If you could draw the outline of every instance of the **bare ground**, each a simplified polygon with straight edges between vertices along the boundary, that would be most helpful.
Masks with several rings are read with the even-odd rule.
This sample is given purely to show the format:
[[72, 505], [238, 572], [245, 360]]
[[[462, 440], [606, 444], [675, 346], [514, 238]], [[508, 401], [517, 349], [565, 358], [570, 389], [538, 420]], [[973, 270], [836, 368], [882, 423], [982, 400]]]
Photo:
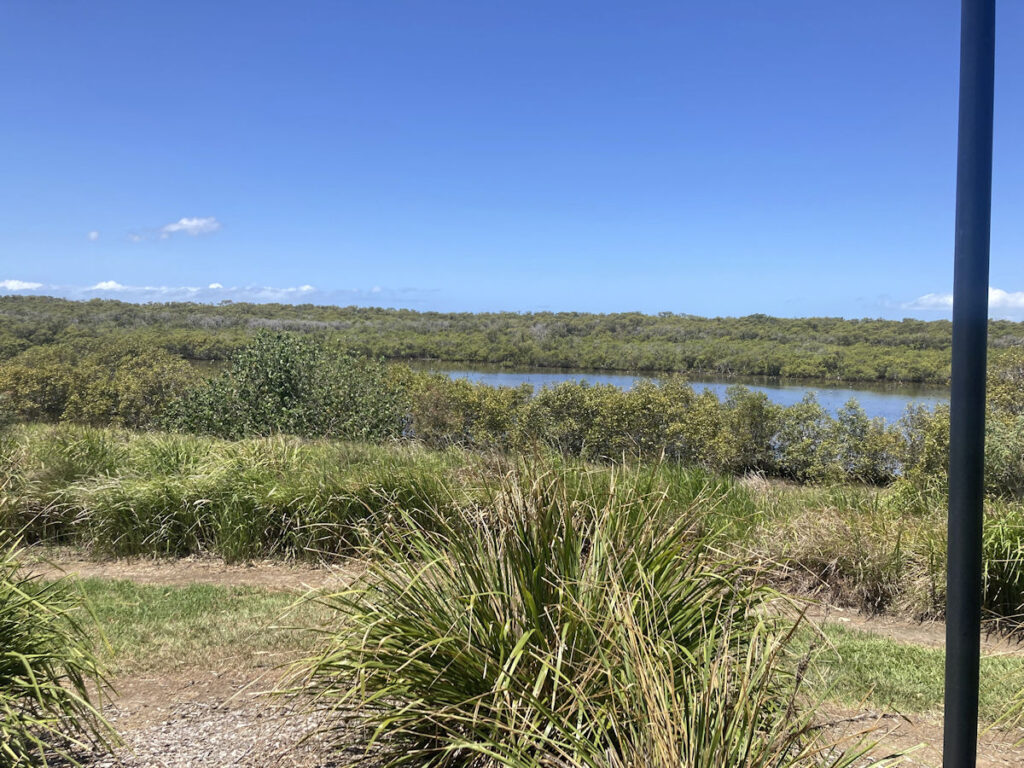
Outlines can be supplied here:
[[[285, 563], [273, 560], [257, 561], [246, 564], [226, 564], [221, 559], [203, 557], [166, 560], [142, 558], [114, 560], [90, 560], [68, 550], [27, 549], [23, 561], [26, 569], [45, 577], [72, 576], [83, 578], [95, 577], [128, 580], [141, 584], [180, 586], [197, 583], [224, 586], [244, 586], [283, 591], [338, 588], [345, 586], [365, 571], [363, 564], [355, 560], [319, 565]], [[835, 622], [851, 628], [880, 635], [901, 643], [937, 648], [945, 647], [945, 624], [940, 621], [918, 621], [889, 615], [865, 614], [856, 609], [839, 607], [820, 602], [807, 602], [806, 618], [815, 623]], [[982, 650], [986, 653], [1024, 654], [1024, 643], [1021, 639], [988, 633], [982, 637]]]
[[96, 754], [86, 759], [84, 764], [97, 768], [219, 768], [229, 766], [243, 766], [277, 768], [311, 768], [337, 765], [338, 754], [332, 751], [327, 738], [319, 732], [322, 719], [301, 705], [266, 696], [264, 690], [268, 681], [249, 672], [217, 673], [208, 672], [169, 676], [141, 676], [117, 681], [118, 695], [105, 708], [105, 713], [125, 742], [123, 746], [111, 754]]
[[[823, 720], [833, 723], [827, 730], [838, 739], [864, 739], [868, 742], [877, 744], [863, 763], [869, 765], [888, 756], [903, 754], [899, 765], [905, 768], [939, 768], [942, 763], [942, 720], [927, 716], [908, 716], [896, 713], [873, 711], [835, 709], [823, 713]], [[1023, 735], [1020, 730], [1006, 731], [990, 730], [979, 733], [977, 768], [1015, 768], [1024, 764], [1024, 746], [1019, 745]], [[858, 735], [865, 730], [869, 732]]]

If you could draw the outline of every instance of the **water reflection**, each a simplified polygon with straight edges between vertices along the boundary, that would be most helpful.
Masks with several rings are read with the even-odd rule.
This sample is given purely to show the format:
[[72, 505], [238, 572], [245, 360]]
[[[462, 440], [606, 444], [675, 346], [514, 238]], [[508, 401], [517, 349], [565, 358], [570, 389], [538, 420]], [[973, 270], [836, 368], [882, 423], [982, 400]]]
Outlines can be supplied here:
[[[939, 403], [948, 403], [948, 388], [926, 385], [898, 384], [836, 384], [798, 382], [751, 377], [740, 377], [728, 380], [692, 376], [688, 377], [696, 390], [707, 388], [723, 399], [727, 389], [734, 384], [742, 384], [753, 390], [764, 392], [773, 402], [786, 406], [799, 402], [807, 392], [813, 392], [822, 406], [833, 415], [850, 399], [856, 399], [870, 418], [880, 416], [889, 421], [900, 419], [909, 404], [919, 404], [932, 407]], [[657, 381], [659, 374], [641, 375], [619, 374], [580, 370], [544, 369], [510, 369], [482, 366], [453, 368], [424, 363], [413, 366], [421, 370], [431, 370], [448, 376], [501, 387], [514, 387], [526, 383], [538, 389], [569, 381], [585, 381], [591, 384], [609, 384], [628, 390], [639, 380], [646, 379]]]

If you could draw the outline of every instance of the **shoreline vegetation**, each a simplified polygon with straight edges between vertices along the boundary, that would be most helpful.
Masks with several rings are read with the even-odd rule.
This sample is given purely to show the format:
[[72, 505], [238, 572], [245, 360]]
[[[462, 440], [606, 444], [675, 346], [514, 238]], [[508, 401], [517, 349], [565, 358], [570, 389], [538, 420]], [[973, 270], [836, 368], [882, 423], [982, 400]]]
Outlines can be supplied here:
[[[213, 305], [191, 303], [137, 304], [98, 299], [84, 302], [39, 296], [0, 296], [0, 362], [36, 348], [92, 340], [127, 341], [191, 361], [227, 361], [261, 329], [314, 336], [320, 344], [360, 355], [391, 360], [500, 365], [508, 367], [568, 368], [606, 371], [668, 373], [729, 377], [754, 376], [810, 381], [859, 382], [948, 383], [952, 327], [949, 321], [818, 318], [777, 318], [764, 315], [714, 318], [668, 313], [649, 315], [638, 313], [446, 313], [376, 308], [269, 304], [225, 303]], [[1024, 322], [990, 321], [990, 345], [993, 355], [1024, 346]]]
[[[337, 352], [307, 336], [263, 331], [235, 354], [229, 367], [211, 378], [195, 377], [186, 361], [127, 342], [61, 348], [59, 355], [0, 366], [0, 388], [9, 425], [0, 430], [0, 528], [36, 541], [71, 543], [103, 556], [216, 554], [231, 562], [264, 557], [309, 558], [351, 555], [397, 514], [440, 523], [467, 510], [496, 508], [488, 493], [511, 475], [552, 474], [569, 487], [588, 487], [587, 504], [616, 484], [669, 498], [681, 510], [706, 490], [717, 500], [704, 505], [705, 526], [730, 547], [744, 549], [758, 562], [782, 563], [772, 578], [789, 580], [798, 591], [823, 589], [867, 611], [899, 610], [919, 617], [938, 617], [943, 603], [945, 502], [948, 456], [948, 407], [913, 407], [895, 424], [868, 418], [854, 401], [832, 417], [810, 396], [789, 408], [771, 404], [763, 394], [734, 386], [725, 400], [695, 390], [681, 377], [639, 384], [630, 390], [568, 382], [533, 394], [529, 387], [497, 389]], [[1011, 351], [994, 364], [990, 378], [986, 476], [989, 516], [986, 610], [1005, 624], [1024, 609], [1024, 351]]]
[[[738, 476], [750, 473], [803, 483], [859, 483], [944, 488], [948, 448], [948, 405], [910, 406], [897, 422], [871, 417], [852, 399], [833, 416], [809, 393], [795, 405], [779, 406], [762, 393], [737, 385], [729, 388], [724, 399], [677, 376], [639, 382], [629, 390], [570, 381], [535, 391], [528, 385], [502, 389], [338, 351], [310, 336], [263, 331], [237, 352], [221, 373], [197, 377], [191, 364], [166, 352], [126, 340], [70, 342], [33, 348], [0, 365], [0, 417], [9, 422], [71, 423], [207, 435], [231, 440], [283, 434], [306, 438], [377, 442], [412, 440], [440, 450], [451, 447], [511, 455], [550, 452], [565, 458], [596, 462], [668, 462]], [[986, 488], [993, 497], [1016, 498], [1024, 489], [1024, 349], [1007, 350], [991, 363]]]

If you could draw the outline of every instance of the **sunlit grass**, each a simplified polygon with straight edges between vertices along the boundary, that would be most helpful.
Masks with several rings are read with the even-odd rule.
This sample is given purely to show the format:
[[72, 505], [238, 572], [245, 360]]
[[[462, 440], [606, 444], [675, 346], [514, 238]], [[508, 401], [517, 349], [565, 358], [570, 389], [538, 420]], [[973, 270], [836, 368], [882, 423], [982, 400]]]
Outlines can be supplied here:
[[[878, 634], [847, 628], [835, 623], [826, 623], [823, 629], [828, 644], [818, 655], [812, 689], [830, 699], [851, 707], [863, 704], [878, 711], [939, 716], [942, 708], [944, 679], [944, 653], [943, 649], [898, 642]], [[984, 654], [981, 661], [980, 718], [989, 724], [1002, 716], [1019, 691], [1024, 689], [1024, 654]]]
[[514, 473], [491, 491], [483, 513], [456, 512], [430, 528], [409, 517], [402, 519], [366, 553], [371, 568], [361, 586], [323, 597], [323, 605], [336, 612], [338, 625], [322, 653], [299, 665], [298, 690], [316, 696], [324, 708], [358, 712], [374, 756], [389, 766], [636, 766], [831, 766], [848, 764], [859, 752], [835, 750], [814, 727], [814, 712], [799, 689], [805, 671], [786, 621], [764, 608], [774, 595], [711, 546], [697, 521], [703, 509], [712, 504], [717, 490], [709, 483], [681, 508], [665, 492], [649, 491], [617, 474], [596, 494], [583, 477], [567, 484], [559, 473]]
[[210, 670], [218, 666], [239, 670], [258, 668], [272, 670], [303, 652], [312, 639], [303, 628], [322, 620], [324, 611], [314, 602], [306, 601], [298, 594], [255, 588], [197, 584], [186, 586], [141, 585], [125, 580], [92, 578], [73, 582], [91, 606], [102, 634], [93, 635], [98, 648], [111, 668], [120, 675], [153, 671], [170, 672], [199, 668]]

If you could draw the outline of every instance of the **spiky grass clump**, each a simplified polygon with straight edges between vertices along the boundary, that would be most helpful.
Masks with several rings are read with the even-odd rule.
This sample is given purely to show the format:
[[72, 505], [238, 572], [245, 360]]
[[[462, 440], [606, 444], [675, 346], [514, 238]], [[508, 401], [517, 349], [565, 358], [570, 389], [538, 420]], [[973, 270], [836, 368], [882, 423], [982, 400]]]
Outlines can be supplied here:
[[279, 556], [302, 559], [314, 559], [351, 552], [365, 537], [374, 535], [380, 521], [400, 509], [412, 513], [442, 508], [454, 502], [456, 494], [445, 481], [450, 468], [445, 455], [427, 452], [416, 446], [373, 447], [339, 443], [310, 443], [292, 438], [276, 437], [233, 442], [217, 441], [202, 460], [193, 463], [184, 471], [150, 475], [128, 468], [118, 476], [79, 484], [68, 491], [69, 502], [79, 510], [74, 524], [82, 541], [95, 551], [116, 556], [141, 555], [179, 556], [210, 552], [230, 561]]
[[0, 542], [0, 766], [25, 766], [48, 765], [55, 756], [75, 764], [75, 751], [92, 746], [107, 747], [117, 739], [100, 713], [96, 702], [107, 686], [101, 667], [92, 649], [92, 640], [75, 615], [79, 603], [65, 582], [42, 582], [19, 574], [14, 544]]
[[689, 508], [672, 507], [664, 494], [638, 494], [636, 483], [610, 484], [605, 493], [588, 492], [577, 476], [571, 487], [553, 475], [534, 475], [529, 483], [513, 478], [492, 494], [487, 513], [458, 512], [430, 529], [408, 518], [370, 552], [373, 563], [361, 587], [324, 598], [342, 622], [323, 654], [304, 662], [298, 675], [325, 708], [352, 711], [369, 732], [368, 756], [389, 766], [504, 766], [750, 768], [837, 764], [848, 758], [828, 753], [799, 709], [799, 679], [784, 629], [765, 605], [772, 595], [734, 567], [724, 565], [696, 533], [698, 511], [708, 503], [700, 494]]
[[6, 530], [23, 532], [28, 538], [60, 541], [68, 532], [68, 524], [74, 515], [62, 503], [69, 487], [74, 483], [88, 477], [105, 477], [119, 468], [125, 458], [124, 445], [128, 433], [112, 429], [104, 430], [74, 425], [34, 425], [7, 427], [0, 431], [0, 523]]

